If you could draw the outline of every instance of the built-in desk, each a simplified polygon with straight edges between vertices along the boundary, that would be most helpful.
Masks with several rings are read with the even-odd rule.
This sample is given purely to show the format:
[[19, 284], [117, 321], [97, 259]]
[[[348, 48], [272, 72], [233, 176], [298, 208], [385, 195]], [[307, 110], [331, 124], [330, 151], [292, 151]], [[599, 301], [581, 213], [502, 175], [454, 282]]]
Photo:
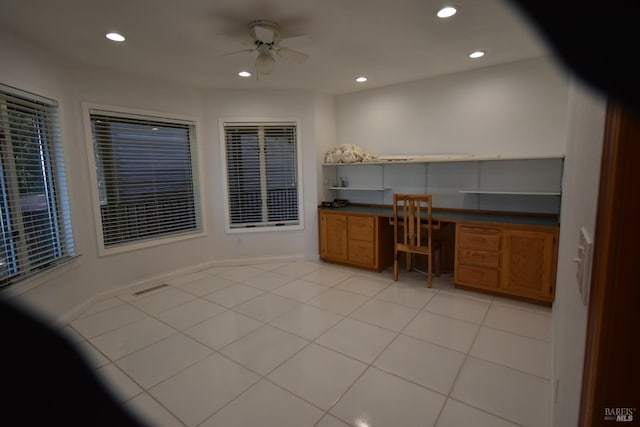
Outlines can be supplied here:
[[[444, 270], [453, 271], [455, 286], [507, 296], [516, 297], [544, 303], [551, 303], [554, 299], [559, 225], [557, 215], [547, 215], [443, 209], [433, 208], [433, 219], [440, 222], [439, 237], [442, 241]], [[381, 271], [393, 264], [393, 228], [390, 220], [393, 216], [393, 207], [385, 205], [351, 205], [339, 208], [319, 208], [320, 258], [326, 261]]]

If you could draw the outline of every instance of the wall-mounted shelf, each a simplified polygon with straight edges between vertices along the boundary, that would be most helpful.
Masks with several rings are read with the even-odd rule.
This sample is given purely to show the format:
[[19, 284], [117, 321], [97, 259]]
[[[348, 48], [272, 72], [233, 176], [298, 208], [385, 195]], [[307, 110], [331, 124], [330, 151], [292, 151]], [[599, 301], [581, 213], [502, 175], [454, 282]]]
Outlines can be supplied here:
[[518, 156], [514, 155], [425, 155], [421, 156], [385, 156], [375, 162], [347, 163], [323, 163], [324, 189], [323, 200], [336, 197], [348, 199], [354, 203], [391, 204], [393, 193], [432, 193], [435, 205], [446, 208], [549, 213], [559, 214], [561, 202], [562, 174], [564, 155]]
[[328, 189], [335, 190], [343, 190], [364, 191], [382, 191], [389, 190], [392, 188], [388, 187], [360, 187], [356, 186], [346, 187], [332, 186]]
[[561, 196], [561, 192], [544, 192], [522, 191], [501, 191], [479, 190], [460, 190], [459, 193], [468, 194], [479, 194], [502, 195], [523, 195], [546, 196]]
[[456, 162], [492, 161], [501, 160], [534, 160], [557, 159], [564, 159], [565, 155], [547, 155], [527, 156], [505, 155], [457, 155], [435, 155], [413, 156], [380, 156], [384, 158], [377, 161], [365, 162], [343, 163], [323, 163], [322, 166], [354, 166], [403, 164], [420, 163]]

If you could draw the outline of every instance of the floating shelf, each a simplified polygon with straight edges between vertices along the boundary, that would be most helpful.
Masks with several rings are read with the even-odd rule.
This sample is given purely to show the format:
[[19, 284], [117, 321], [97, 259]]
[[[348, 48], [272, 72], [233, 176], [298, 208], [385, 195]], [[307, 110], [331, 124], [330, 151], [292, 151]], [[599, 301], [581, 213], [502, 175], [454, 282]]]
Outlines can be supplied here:
[[364, 191], [381, 191], [388, 190], [391, 188], [389, 187], [359, 187], [355, 186], [345, 187], [332, 186], [328, 189], [335, 190], [343, 190]]
[[458, 192], [465, 194], [481, 194], [504, 195], [524, 195], [547, 196], [559, 196], [562, 194], [559, 192], [540, 192], [518, 191], [501, 191], [479, 190], [461, 190]]
[[375, 162], [323, 164], [322, 170], [325, 194], [328, 190], [337, 197], [347, 199], [355, 203], [391, 204], [393, 192], [430, 192], [439, 206], [461, 209], [473, 208], [487, 210], [536, 212], [556, 214], [560, 212], [562, 193], [561, 186], [564, 155], [543, 155], [536, 156], [498, 155], [435, 155], [413, 156], [382, 156]]
[[323, 163], [323, 166], [355, 166], [378, 165], [402, 164], [415, 163], [460, 162], [486, 161], [509, 160], [533, 160], [556, 159], [564, 159], [565, 155], [546, 155], [528, 156], [506, 155], [425, 155], [423, 156], [381, 156], [380, 160], [368, 162], [340, 163]]

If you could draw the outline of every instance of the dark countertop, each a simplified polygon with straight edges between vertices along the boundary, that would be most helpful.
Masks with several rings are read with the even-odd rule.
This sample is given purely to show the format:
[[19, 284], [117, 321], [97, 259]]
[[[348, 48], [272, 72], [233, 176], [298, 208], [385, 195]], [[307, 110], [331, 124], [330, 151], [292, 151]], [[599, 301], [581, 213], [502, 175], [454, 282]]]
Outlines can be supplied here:
[[[512, 214], [504, 212], [493, 212], [466, 210], [457, 209], [451, 210], [434, 207], [432, 213], [433, 219], [447, 222], [468, 221], [473, 221], [495, 223], [518, 224], [555, 227], [559, 226], [558, 215], [523, 213], [515, 212]], [[330, 211], [360, 213], [388, 217], [393, 217], [393, 210], [392, 206], [371, 205], [360, 205], [355, 204], [337, 208], [319, 207], [319, 209]]]

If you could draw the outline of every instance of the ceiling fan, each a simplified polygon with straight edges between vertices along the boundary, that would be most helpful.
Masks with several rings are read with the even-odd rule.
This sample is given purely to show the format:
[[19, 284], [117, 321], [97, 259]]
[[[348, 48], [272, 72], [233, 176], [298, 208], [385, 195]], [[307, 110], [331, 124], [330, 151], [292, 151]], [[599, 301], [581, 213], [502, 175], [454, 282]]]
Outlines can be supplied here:
[[248, 41], [253, 47], [232, 52], [226, 55], [244, 52], [251, 53], [257, 53], [255, 63], [255, 67], [258, 74], [271, 74], [275, 63], [274, 53], [280, 57], [301, 63], [307, 60], [308, 54], [289, 48], [282, 44], [292, 41], [301, 41], [298, 39], [306, 39], [306, 36], [300, 36], [283, 39], [280, 34], [280, 27], [277, 23], [267, 20], [253, 20], [248, 25], [250, 39]]

